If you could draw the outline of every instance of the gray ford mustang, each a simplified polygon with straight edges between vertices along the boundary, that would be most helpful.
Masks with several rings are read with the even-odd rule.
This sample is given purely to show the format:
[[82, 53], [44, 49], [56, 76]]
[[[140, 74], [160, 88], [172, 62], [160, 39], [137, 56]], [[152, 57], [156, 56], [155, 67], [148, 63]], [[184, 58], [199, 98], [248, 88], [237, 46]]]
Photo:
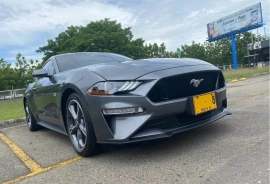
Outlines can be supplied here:
[[99, 144], [121, 144], [154, 139], [169, 137], [175, 134], [210, 123], [232, 113], [227, 109], [226, 87], [222, 72], [214, 66], [202, 60], [185, 58], [181, 59], [157, 59], [151, 59], [133, 60], [124, 56], [110, 53], [84, 52], [58, 55], [51, 57], [42, 68], [33, 72], [36, 81], [28, 86], [23, 99], [29, 131], [35, 131], [43, 127], [48, 128], [69, 136], [72, 144], [77, 153], [82, 156], [90, 156], [97, 152]]

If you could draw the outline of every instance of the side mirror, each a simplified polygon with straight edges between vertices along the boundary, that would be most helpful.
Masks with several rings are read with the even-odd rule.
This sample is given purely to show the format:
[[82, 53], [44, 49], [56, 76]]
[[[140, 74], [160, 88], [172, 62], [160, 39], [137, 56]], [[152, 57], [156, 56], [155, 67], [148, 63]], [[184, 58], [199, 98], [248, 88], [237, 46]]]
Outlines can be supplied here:
[[37, 69], [39, 70], [34, 70], [32, 74], [33, 77], [50, 77], [53, 75], [49, 75], [45, 69]]

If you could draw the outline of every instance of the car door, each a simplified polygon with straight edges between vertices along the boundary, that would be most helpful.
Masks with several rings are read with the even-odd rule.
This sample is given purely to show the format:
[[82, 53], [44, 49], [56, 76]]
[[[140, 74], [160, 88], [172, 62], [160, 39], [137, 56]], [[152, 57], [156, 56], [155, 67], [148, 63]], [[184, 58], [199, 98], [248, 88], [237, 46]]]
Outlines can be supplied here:
[[53, 59], [49, 59], [43, 67], [51, 77], [43, 77], [38, 79], [34, 87], [34, 98], [35, 104], [37, 108], [37, 115], [40, 120], [46, 122], [58, 125], [62, 124], [61, 123], [61, 118], [58, 116], [61, 114], [57, 105], [57, 101], [58, 97], [57, 98], [59, 83], [57, 82], [56, 73], [56, 67]]

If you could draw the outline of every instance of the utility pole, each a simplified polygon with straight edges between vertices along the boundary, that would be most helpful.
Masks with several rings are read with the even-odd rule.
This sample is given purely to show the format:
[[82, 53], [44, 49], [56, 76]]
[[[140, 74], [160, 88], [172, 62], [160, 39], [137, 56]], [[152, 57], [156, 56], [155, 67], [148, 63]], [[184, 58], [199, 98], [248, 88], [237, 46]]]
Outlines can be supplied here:
[[264, 26], [264, 34], [266, 40], [266, 30]]

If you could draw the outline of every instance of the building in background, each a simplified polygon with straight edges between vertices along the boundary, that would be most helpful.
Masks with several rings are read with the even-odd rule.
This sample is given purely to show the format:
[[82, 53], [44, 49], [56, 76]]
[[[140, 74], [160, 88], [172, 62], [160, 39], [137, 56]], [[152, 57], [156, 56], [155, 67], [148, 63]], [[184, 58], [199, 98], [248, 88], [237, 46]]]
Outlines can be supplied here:
[[269, 64], [269, 40], [270, 42], [269, 38], [268, 40], [260, 41], [248, 44], [247, 47], [247, 51], [248, 55], [246, 56], [245, 57], [245, 64], [248, 65], [252, 66], [256, 66], [260, 67], [261, 66], [268, 66]]

